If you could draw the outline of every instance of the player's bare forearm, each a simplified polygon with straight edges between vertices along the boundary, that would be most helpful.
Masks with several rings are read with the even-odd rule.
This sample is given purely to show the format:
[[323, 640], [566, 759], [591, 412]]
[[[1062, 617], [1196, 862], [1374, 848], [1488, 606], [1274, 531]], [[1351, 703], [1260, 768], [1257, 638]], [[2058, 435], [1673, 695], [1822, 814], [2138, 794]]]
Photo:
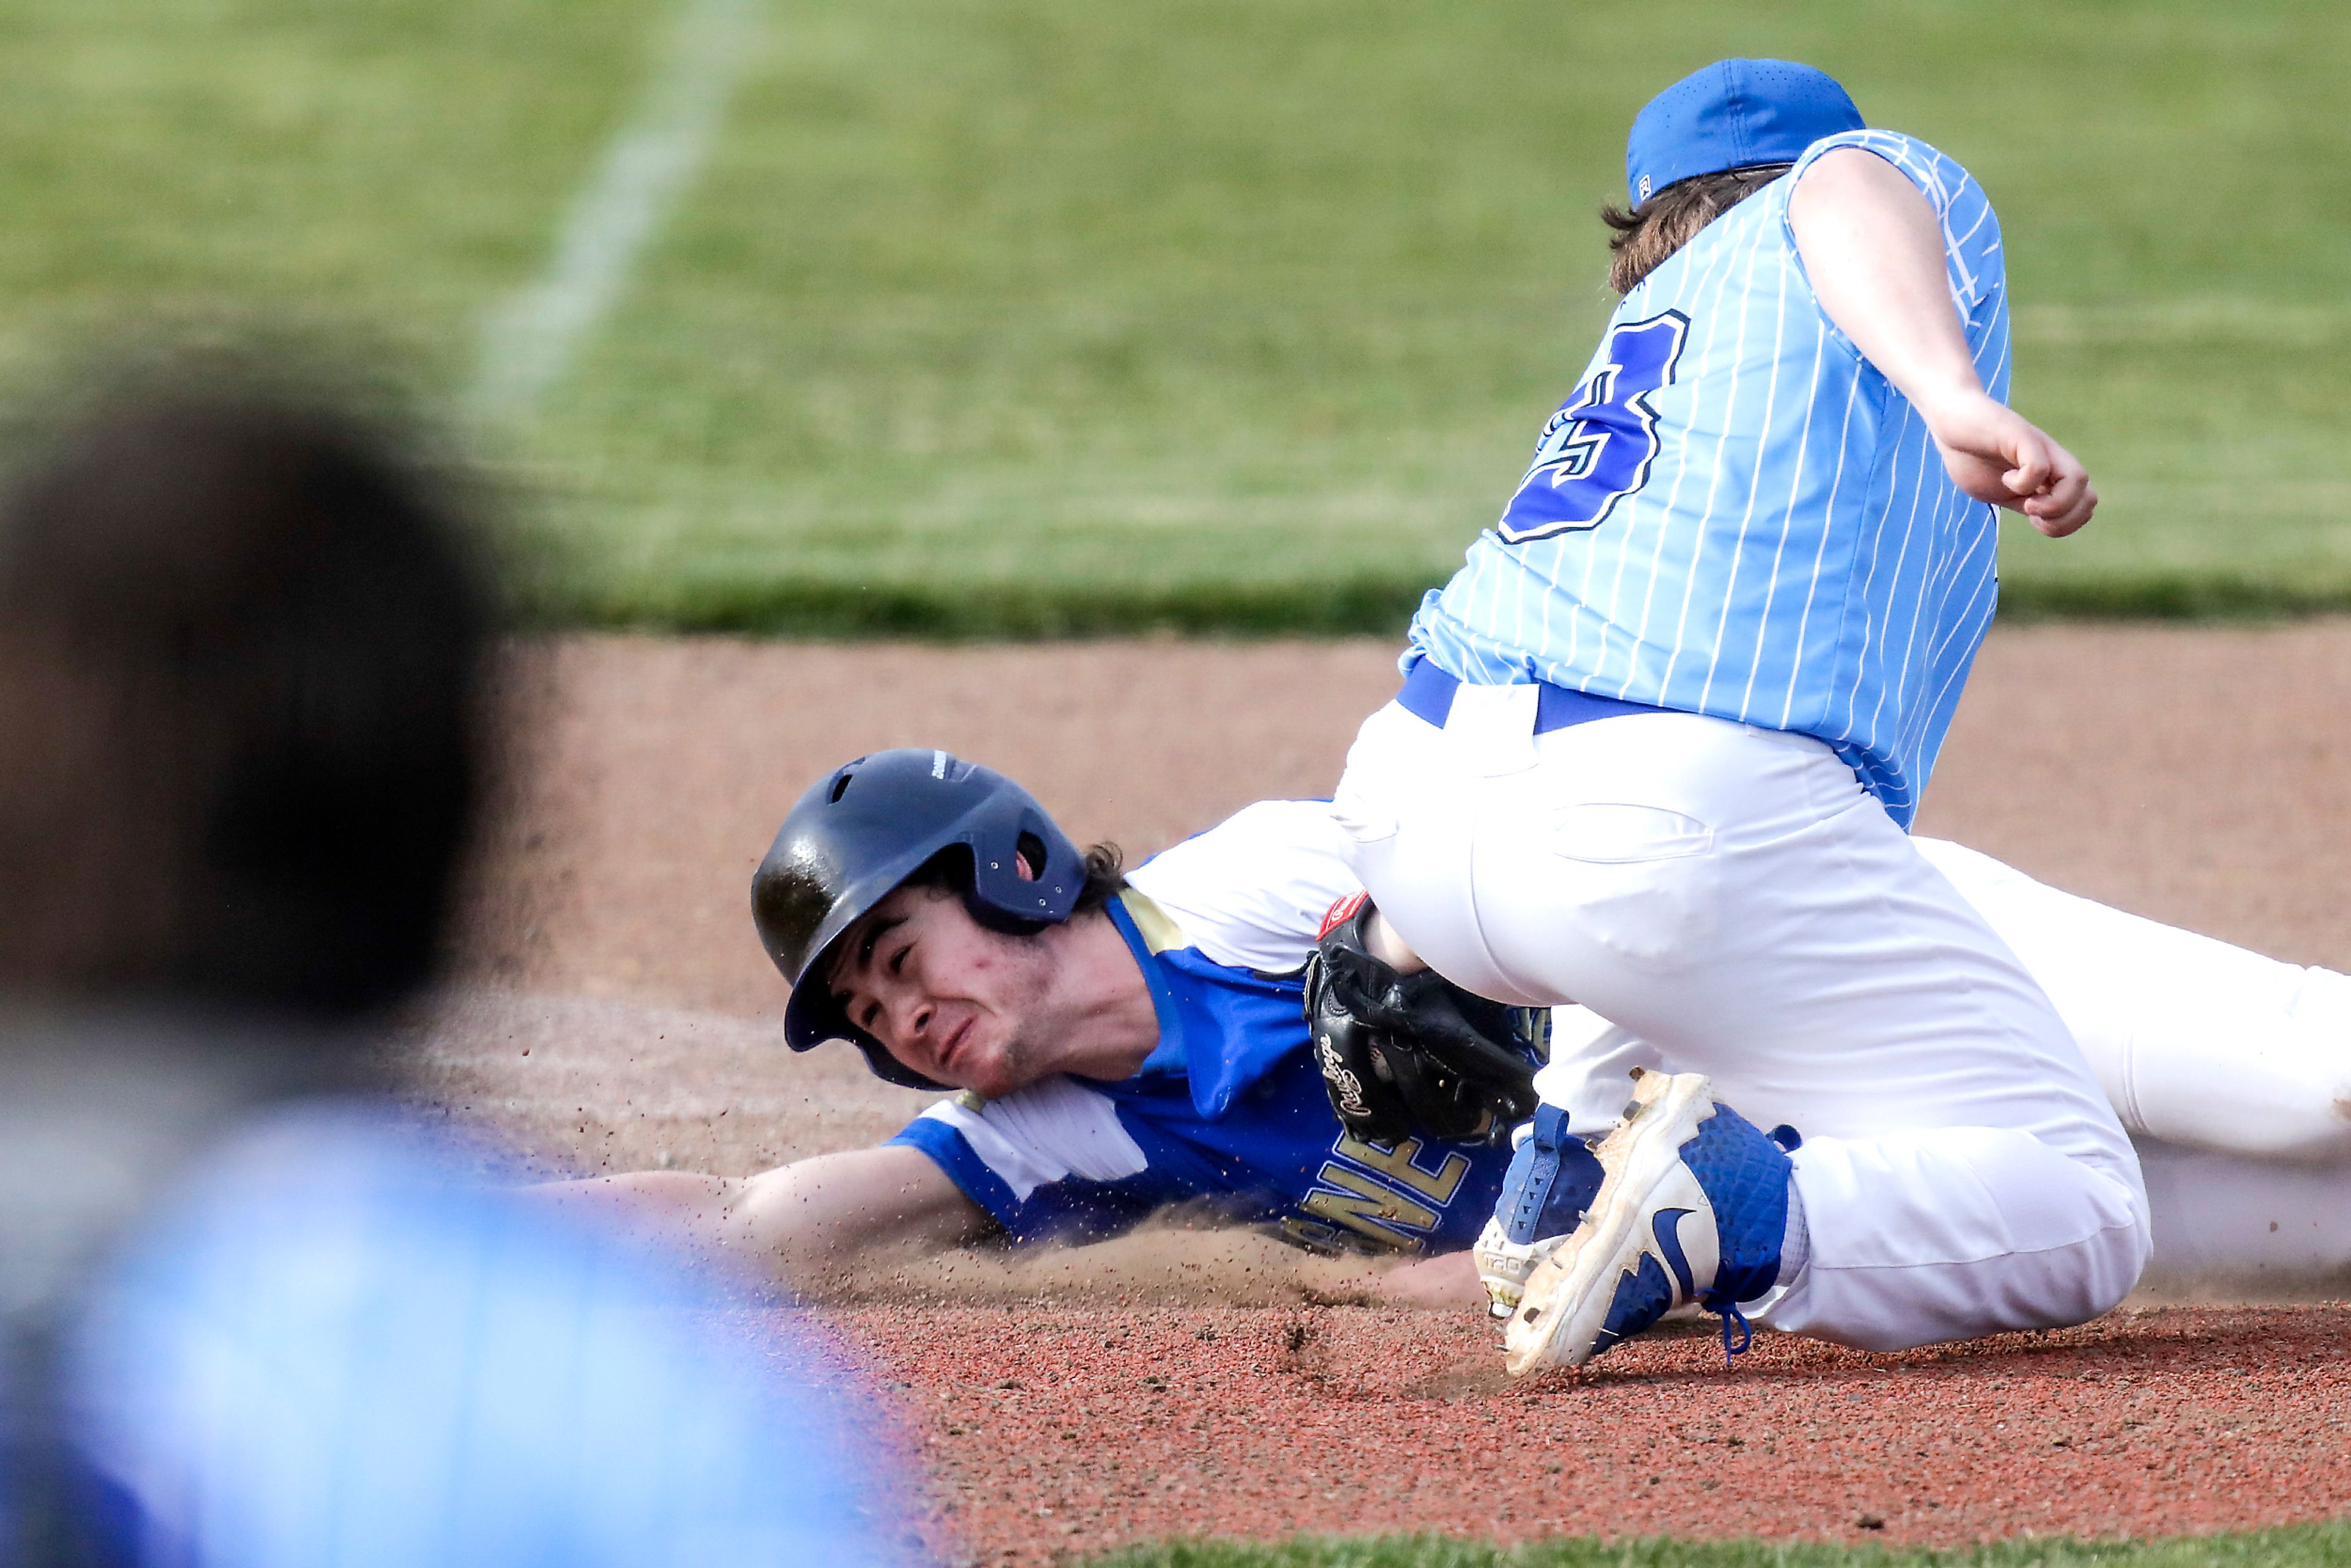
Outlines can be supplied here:
[[1440, 1311], [1481, 1311], [1489, 1301], [1471, 1254], [1467, 1251], [1402, 1262], [1350, 1258], [1321, 1260], [1301, 1267], [1302, 1281], [1311, 1298], [1322, 1301]]
[[591, 1217], [596, 1222], [650, 1239], [673, 1239], [716, 1223], [743, 1182], [699, 1173], [671, 1171], [643, 1171], [587, 1179], [545, 1184], [526, 1189], [525, 1197], [563, 1211]]
[[2088, 520], [2097, 500], [2081, 464], [2047, 434], [1985, 392], [1950, 297], [1941, 226], [1928, 203], [1894, 165], [1861, 148], [1840, 148], [1824, 154], [1808, 169], [1789, 201], [1789, 224], [1815, 294], [1826, 316], [1918, 411], [1937, 442], [1954, 483], [1975, 498], [2023, 512], [2044, 534], [2072, 533]]
[[993, 1225], [930, 1158], [911, 1146], [887, 1145], [819, 1156], [750, 1177], [729, 1207], [727, 1240], [766, 1257], [789, 1281], [804, 1289], [824, 1290], [843, 1271], [881, 1252], [938, 1250], [972, 1242], [988, 1233]]
[[1489, 1301], [1472, 1255], [1467, 1251], [1443, 1255], [1392, 1268], [1378, 1277], [1376, 1287], [1377, 1298], [1391, 1304], [1427, 1309], [1482, 1311]]
[[792, 1289], [821, 1293], [837, 1283], [841, 1276], [880, 1253], [944, 1249], [979, 1239], [991, 1228], [987, 1218], [925, 1155], [908, 1146], [886, 1145], [818, 1156], [742, 1179], [675, 1172], [643, 1172], [533, 1189], [542, 1200], [592, 1210], [609, 1222], [684, 1241], [695, 1250], [728, 1256], [769, 1271]]

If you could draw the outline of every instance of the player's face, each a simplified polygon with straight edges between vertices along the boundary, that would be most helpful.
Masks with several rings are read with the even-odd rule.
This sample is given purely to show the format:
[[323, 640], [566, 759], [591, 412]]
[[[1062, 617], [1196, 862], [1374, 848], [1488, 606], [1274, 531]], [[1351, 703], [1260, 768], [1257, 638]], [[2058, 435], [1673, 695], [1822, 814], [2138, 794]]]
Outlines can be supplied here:
[[1052, 1070], [1044, 1048], [1050, 1043], [1056, 959], [1048, 944], [987, 929], [974, 921], [959, 896], [935, 889], [899, 888], [847, 931], [827, 981], [851, 1020], [880, 1042], [898, 1061], [928, 1077], [993, 1099], [1034, 1082]]

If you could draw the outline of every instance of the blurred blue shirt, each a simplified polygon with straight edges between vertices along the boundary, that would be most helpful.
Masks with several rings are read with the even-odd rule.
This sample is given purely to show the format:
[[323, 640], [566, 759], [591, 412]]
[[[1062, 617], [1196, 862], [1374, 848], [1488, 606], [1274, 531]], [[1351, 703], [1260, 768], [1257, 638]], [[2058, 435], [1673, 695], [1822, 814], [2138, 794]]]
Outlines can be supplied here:
[[409, 1565], [882, 1564], [918, 1559], [905, 1517], [878, 1479], [897, 1473], [846, 1368], [789, 1312], [752, 1311], [674, 1262], [464, 1179], [451, 1162], [375, 1112], [344, 1105], [280, 1113], [208, 1158], [99, 1281], [68, 1357], [68, 1422], [113, 1514], [110, 1530], [138, 1562], [208, 1568], [371, 1568]]

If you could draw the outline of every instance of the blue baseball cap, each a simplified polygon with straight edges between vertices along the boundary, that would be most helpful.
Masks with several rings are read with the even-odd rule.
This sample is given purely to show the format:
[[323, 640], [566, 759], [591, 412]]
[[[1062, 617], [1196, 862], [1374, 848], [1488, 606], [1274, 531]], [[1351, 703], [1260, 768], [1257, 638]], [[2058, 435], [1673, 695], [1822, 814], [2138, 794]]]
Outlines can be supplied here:
[[1732, 58], [1706, 67], [1657, 94], [1636, 116], [1629, 134], [1626, 153], [1627, 191], [1635, 205], [1683, 179], [1753, 165], [1794, 162], [1812, 142], [1838, 132], [1864, 129], [1865, 123], [1851, 97], [1834, 78], [1814, 68], [1782, 60]]

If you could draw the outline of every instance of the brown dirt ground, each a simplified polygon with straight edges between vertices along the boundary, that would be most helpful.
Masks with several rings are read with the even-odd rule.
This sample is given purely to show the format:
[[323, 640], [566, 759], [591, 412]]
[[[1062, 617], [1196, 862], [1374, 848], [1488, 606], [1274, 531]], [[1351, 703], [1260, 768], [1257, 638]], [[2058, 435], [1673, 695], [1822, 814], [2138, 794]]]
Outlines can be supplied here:
[[[913, 1440], [931, 1452], [939, 1536], [960, 1557], [1034, 1560], [1169, 1533], [1433, 1529], [1512, 1539], [1555, 1531], [1741, 1533], [1949, 1542], [2024, 1531], [2102, 1534], [2223, 1528], [2325, 1515], [2341, 1510], [2346, 1309], [2135, 1309], [2079, 1331], [1883, 1358], [1771, 1339], [1729, 1375], [1704, 1338], [1627, 1346], [1594, 1375], [1504, 1386], [1480, 1321], [1309, 1305], [1257, 1243], [1162, 1236], [1112, 1252], [1007, 1267], [966, 1258], [928, 1303], [836, 1307], [836, 1322], [887, 1368]], [[791, 1059], [777, 1034], [784, 992], [748, 931], [747, 881], [784, 810], [829, 765], [887, 744], [938, 744], [1021, 777], [1081, 838], [1114, 838], [1136, 859], [1259, 797], [1328, 793], [1354, 727], [1394, 687], [1387, 643], [1109, 643], [955, 649], [590, 637], [523, 645], [510, 664], [521, 744], [470, 912], [465, 979], [424, 1032], [422, 1090], [552, 1172], [673, 1166], [735, 1174], [886, 1135], [927, 1100], [873, 1082], [845, 1050]], [[2036, 628], [2000, 632], [1986, 647], [1920, 823], [2077, 893], [2301, 961], [2351, 967], [2343, 895], [2351, 851], [2351, 622], [2250, 629]]]

